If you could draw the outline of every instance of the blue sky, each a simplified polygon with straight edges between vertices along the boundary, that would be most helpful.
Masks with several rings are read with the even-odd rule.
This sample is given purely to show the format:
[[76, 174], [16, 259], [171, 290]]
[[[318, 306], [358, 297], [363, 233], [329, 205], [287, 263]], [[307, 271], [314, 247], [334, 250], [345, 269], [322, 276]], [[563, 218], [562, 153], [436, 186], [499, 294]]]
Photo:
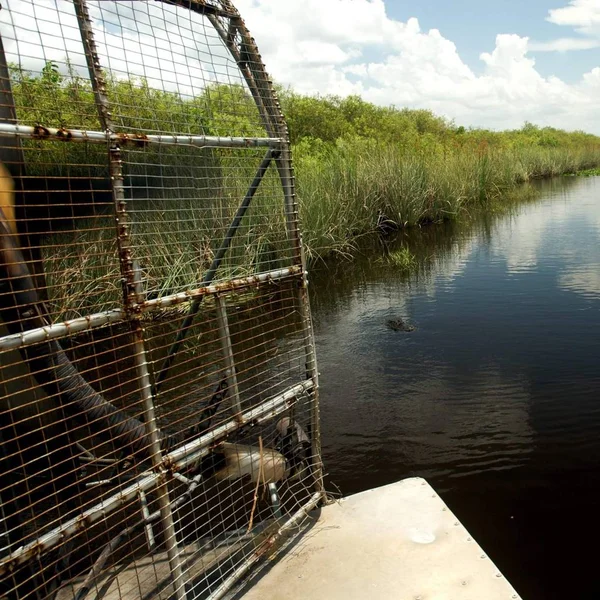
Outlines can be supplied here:
[[359, 95], [378, 104], [430, 109], [460, 124], [500, 129], [518, 127], [527, 121], [570, 129], [582, 129], [600, 134], [600, 0], [420, 0], [416, 2], [400, 0], [237, 0], [236, 4], [256, 39], [268, 69], [277, 81], [302, 93], [313, 94]]
[[[572, 130], [579, 129], [600, 134], [600, 0], [367, 0], [233, 0], [257, 42], [268, 70], [276, 82], [302, 93], [345, 96], [355, 94], [380, 105], [428, 109], [461, 125], [501, 129], [521, 127], [525, 121]], [[181, 36], [174, 21], [168, 25], [170, 50], [157, 42], [149, 24], [153, 19], [159, 26], [168, 9], [156, 2], [130, 4], [104, 0], [89, 3], [98, 29], [98, 44], [107, 54], [107, 66], [117, 77], [135, 74], [181, 93], [198, 94], [210, 80], [225, 80], [240, 73], [229, 71], [227, 57], [219, 55], [216, 47], [201, 52], [201, 42], [195, 57], [188, 52], [189, 40]], [[64, 40], [64, 48], [55, 40], [57, 19], [79, 40], [72, 3], [61, 0], [8, 0], [9, 11], [0, 11], [0, 26], [10, 60], [23, 60], [24, 68], [42, 68], [44, 60], [64, 61], [67, 54], [71, 63], [85, 70], [85, 61], [75, 40]], [[35, 31], [54, 42], [36, 47]], [[118, 38], [113, 23], [130, 24]], [[129, 23], [135, 5], [142, 21]], [[195, 33], [202, 38], [202, 27]]]
[[[485, 0], [421, 0], [417, 3], [403, 0], [389, 0], [385, 4], [391, 17], [404, 21], [411, 17], [417, 17], [423, 29], [438, 28], [443, 36], [454, 42], [461, 57], [476, 72], [481, 74], [484, 66], [479, 59], [479, 55], [493, 47], [497, 33], [513, 33], [528, 37], [537, 42], [548, 42], [565, 36], [564, 27], [546, 20], [550, 9], [565, 6], [568, 2], [541, 0], [502, 0], [498, 3]], [[576, 82], [585, 73], [600, 65], [600, 48], [565, 52], [532, 52], [538, 71], [545, 76], [555, 75], [570, 83]]]

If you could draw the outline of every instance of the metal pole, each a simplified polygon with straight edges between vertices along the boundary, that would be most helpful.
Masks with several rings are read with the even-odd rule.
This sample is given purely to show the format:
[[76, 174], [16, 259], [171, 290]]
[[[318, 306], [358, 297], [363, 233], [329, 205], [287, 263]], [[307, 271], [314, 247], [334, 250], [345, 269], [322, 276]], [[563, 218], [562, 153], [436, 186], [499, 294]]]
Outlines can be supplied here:
[[217, 317], [221, 344], [226, 367], [227, 384], [231, 394], [235, 411], [235, 416], [238, 421], [242, 418], [242, 410], [238, 385], [235, 367], [235, 364], [227, 315], [225, 299], [222, 295], [216, 295], [216, 301]]
[[288, 232], [293, 241], [295, 252], [302, 267], [303, 276], [297, 294], [300, 310], [305, 360], [306, 377], [313, 383], [310, 407], [310, 422], [309, 435], [311, 443], [312, 467], [316, 490], [325, 493], [323, 479], [321, 452], [321, 436], [320, 425], [318, 369], [314, 344], [314, 337], [308, 291], [308, 281], [304, 254], [301, 237], [298, 227], [298, 216], [293, 181], [290, 166], [289, 150], [284, 150], [278, 166], [284, 189]]
[[[149, 437], [152, 460], [155, 471], [160, 474], [156, 481], [156, 489], [175, 595], [176, 600], [185, 600], [186, 596], [181, 562], [178, 547], [166, 476], [163, 469], [159, 434], [155, 417], [153, 397], [144, 342], [144, 336], [140, 318], [141, 313], [136, 310], [138, 299], [142, 294], [141, 285], [141, 274], [139, 269], [134, 269], [129, 237], [128, 219], [124, 194], [121, 151], [118, 143], [112, 142], [109, 151], [109, 162], [117, 229], [117, 242], [119, 251], [125, 309], [130, 319], [139, 386], [145, 410], [145, 425]], [[109, 135], [114, 132], [105, 83], [94, 38], [92, 23], [84, 0], [74, 0], [75, 8], [101, 125]]]
[[167, 481], [167, 474], [164, 470], [157, 424], [155, 415], [153, 398], [143, 338], [143, 331], [138, 322], [132, 322], [132, 331], [134, 338], [135, 359], [140, 388], [144, 404], [144, 420], [150, 439], [152, 463], [156, 472], [162, 472], [157, 479], [156, 489], [170, 567], [176, 600], [185, 600], [186, 596], [181, 559], [177, 542], [176, 533]]
[[[41, 124], [31, 126], [14, 123], [0, 122], [0, 136], [6, 140], [5, 147], [19, 143], [21, 139], [30, 139], [62, 142], [104, 144], [110, 142], [125, 146], [137, 148], [143, 148], [150, 145], [181, 146], [192, 146], [200, 148], [240, 148], [244, 149], [262, 147], [278, 148], [281, 143], [280, 138], [258, 137], [245, 137], [172, 134], [132, 134], [124, 132], [114, 132], [48, 127]], [[0, 87], [0, 103], [2, 100], [2, 91]], [[1, 79], [1, 57], [0, 59], [0, 83]], [[8, 162], [6, 156], [3, 162]], [[18, 167], [18, 162], [13, 160]]]
[[[220, 265], [229, 248], [231, 243], [250, 204], [272, 160], [279, 152], [269, 149], [262, 161], [250, 186], [244, 197], [228, 230], [209, 268], [202, 279], [200, 286], [206, 286], [213, 280]], [[158, 392], [174, 360], [201, 305], [202, 297], [193, 301], [187, 314], [177, 333], [176, 338], [169, 350], [156, 378], [156, 392]]]
[[306, 376], [313, 383], [310, 407], [310, 425], [308, 433], [311, 441], [312, 471], [316, 490], [325, 495], [322, 460], [321, 455], [321, 434], [319, 400], [319, 379], [314, 342], [314, 335], [311, 316], [305, 255], [299, 228], [299, 215], [295, 192], [295, 179], [293, 171], [288, 131], [283, 117], [280, 112], [279, 132], [284, 141], [280, 155], [276, 162], [284, 193], [284, 198], [286, 221], [288, 236], [293, 246], [294, 262], [302, 267], [302, 281], [298, 289], [297, 297], [300, 308], [301, 322], [302, 326]]
[[297, 241], [297, 246], [300, 252], [300, 263], [302, 267], [302, 279], [297, 292], [297, 298], [299, 303], [302, 326], [306, 376], [313, 384], [311, 397], [309, 437], [311, 441], [311, 449], [312, 471], [315, 482], [315, 489], [325, 494], [323, 475], [321, 440], [321, 430], [319, 392], [319, 376], [314, 341], [314, 335], [308, 289], [308, 279], [306, 267], [306, 261], [300, 233], [297, 224], [297, 204], [295, 200], [295, 193], [293, 183], [293, 168], [289, 168], [290, 178], [291, 183], [290, 188], [289, 205], [295, 207], [292, 213], [296, 219], [296, 227], [290, 228]]

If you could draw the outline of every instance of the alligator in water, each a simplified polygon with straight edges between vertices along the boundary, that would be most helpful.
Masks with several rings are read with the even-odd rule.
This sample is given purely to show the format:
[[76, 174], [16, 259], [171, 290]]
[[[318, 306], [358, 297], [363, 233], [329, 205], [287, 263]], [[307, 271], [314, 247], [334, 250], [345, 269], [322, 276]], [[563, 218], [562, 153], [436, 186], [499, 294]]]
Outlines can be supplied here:
[[401, 319], [392, 319], [387, 321], [386, 322], [386, 326], [394, 331], [411, 332], [417, 328], [413, 325], [408, 323]]

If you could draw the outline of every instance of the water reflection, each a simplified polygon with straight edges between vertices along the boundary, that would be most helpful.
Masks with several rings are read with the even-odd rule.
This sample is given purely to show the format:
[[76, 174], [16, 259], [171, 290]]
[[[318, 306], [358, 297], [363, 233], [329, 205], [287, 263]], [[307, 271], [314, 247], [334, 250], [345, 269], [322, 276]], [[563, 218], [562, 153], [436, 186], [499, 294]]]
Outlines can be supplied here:
[[558, 280], [559, 286], [566, 290], [575, 292], [591, 299], [600, 299], [600, 263], [592, 263], [573, 267], [570, 273], [561, 274]]
[[[468, 223], [426, 228], [405, 233], [396, 243], [407, 244], [419, 259], [419, 271], [408, 276], [382, 263], [380, 246], [353, 263], [334, 264], [312, 274], [312, 297], [321, 381], [324, 454], [331, 481], [348, 494], [416, 474], [429, 478], [526, 598], [592, 597], [593, 577], [580, 577], [574, 588], [568, 570], [585, 568], [586, 560], [564, 551], [577, 539], [573, 526], [600, 536], [600, 520], [594, 518], [600, 508], [600, 406], [596, 396], [600, 380], [596, 357], [600, 320], [597, 301], [600, 297], [600, 178], [571, 178], [541, 184], [542, 198], [516, 207], [509, 214], [481, 217]], [[410, 334], [387, 329], [386, 319], [406, 318], [418, 328]], [[547, 569], [566, 574], [544, 584]], [[553, 528], [553, 539], [548, 539], [549, 523]]]

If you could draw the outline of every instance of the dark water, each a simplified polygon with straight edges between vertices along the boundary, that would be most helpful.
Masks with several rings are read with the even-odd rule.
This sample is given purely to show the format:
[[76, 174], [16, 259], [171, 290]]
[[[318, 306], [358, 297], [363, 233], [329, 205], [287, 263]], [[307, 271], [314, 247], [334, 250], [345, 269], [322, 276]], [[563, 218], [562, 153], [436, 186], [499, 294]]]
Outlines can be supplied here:
[[[381, 263], [381, 251], [356, 261], [323, 268], [312, 274], [312, 298], [321, 382], [324, 455], [330, 481], [347, 494], [417, 475], [428, 479], [525, 599], [600, 598], [597, 545], [600, 530], [600, 178], [566, 178], [544, 184], [540, 200], [519, 205], [507, 215], [482, 217], [464, 225], [428, 227], [404, 240], [420, 257], [421, 268], [409, 277]], [[418, 326], [411, 334], [386, 328], [385, 320], [400, 317]]]

